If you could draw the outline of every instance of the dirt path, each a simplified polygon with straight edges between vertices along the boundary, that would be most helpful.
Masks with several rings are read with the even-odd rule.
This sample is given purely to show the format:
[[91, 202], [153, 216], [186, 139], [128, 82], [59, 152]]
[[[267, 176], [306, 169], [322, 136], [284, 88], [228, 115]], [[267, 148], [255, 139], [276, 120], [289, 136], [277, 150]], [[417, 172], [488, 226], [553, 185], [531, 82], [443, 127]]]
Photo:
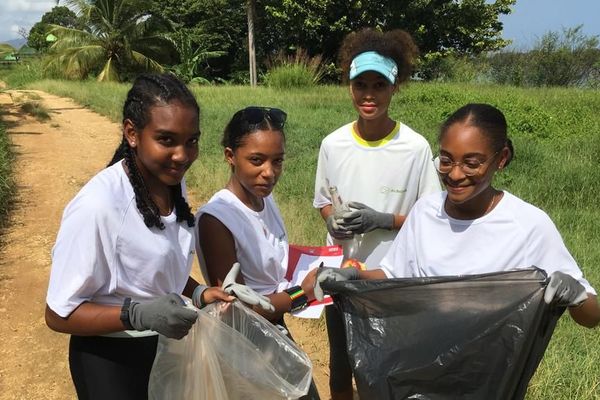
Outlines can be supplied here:
[[[31, 399], [71, 399], [76, 397], [72, 386], [67, 363], [68, 336], [52, 332], [46, 327], [43, 315], [51, 260], [50, 256], [64, 207], [86, 181], [106, 165], [120, 139], [119, 126], [106, 118], [88, 110], [67, 99], [36, 91], [0, 92], [0, 107], [4, 112], [3, 118], [17, 155], [15, 170], [18, 189], [16, 205], [2, 238], [3, 242], [0, 254], [0, 400]], [[297, 341], [313, 360], [316, 381], [323, 399], [327, 398], [326, 355], [323, 330], [316, 322], [290, 321], [290, 328]], [[51, 119], [43, 123], [22, 113], [15, 102], [24, 97], [39, 98], [50, 111]], [[192, 193], [191, 204], [194, 210], [197, 206]]]

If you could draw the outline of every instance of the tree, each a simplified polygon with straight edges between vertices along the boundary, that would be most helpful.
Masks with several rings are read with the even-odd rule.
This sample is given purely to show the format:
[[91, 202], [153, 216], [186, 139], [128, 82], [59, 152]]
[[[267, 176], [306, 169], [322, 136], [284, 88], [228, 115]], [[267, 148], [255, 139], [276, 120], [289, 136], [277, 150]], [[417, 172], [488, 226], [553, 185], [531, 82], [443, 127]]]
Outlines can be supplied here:
[[[200, 43], [196, 36], [210, 38], [209, 44], [203, 44], [206, 49], [225, 51], [226, 55], [210, 61], [205, 72], [212, 76], [233, 77], [239, 70], [247, 80], [251, 47], [246, 45], [250, 36], [254, 39], [257, 64], [257, 69], [264, 68], [267, 60], [282, 51], [292, 55], [299, 48], [305, 49], [310, 57], [321, 53], [326, 60], [335, 60], [342, 39], [348, 33], [368, 26], [384, 30], [400, 28], [412, 34], [421, 51], [421, 55], [431, 58], [441, 57], [447, 55], [477, 54], [502, 48], [509, 43], [501, 38], [502, 23], [497, 20], [500, 15], [508, 14], [516, 0], [404, 0], [151, 0], [155, 10], [170, 19], [177, 22], [176, 29], [188, 33], [196, 45]], [[249, 25], [248, 5], [253, 3], [256, 11]], [[254, 27], [254, 35], [249, 31], [249, 26]]]
[[117, 81], [127, 77], [127, 75], [143, 71], [162, 72], [164, 69], [160, 62], [172, 62], [177, 58], [174, 43], [165, 35], [170, 27], [165, 20], [150, 13], [145, 0], [67, 0], [67, 4], [76, 12], [83, 26], [82, 29], [64, 27], [54, 24], [51, 31], [58, 39], [50, 48], [53, 54], [48, 66], [56, 71], [61, 72], [65, 77], [79, 79], [84, 78], [91, 74], [97, 74], [98, 81]]
[[[207, 52], [222, 52], [220, 56], [207, 59], [199, 66], [198, 74], [208, 79], [223, 78], [231, 78], [230, 72], [242, 70], [247, 71], [248, 67], [246, 28], [247, 24], [246, 9], [247, 0], [150, 0], [151, 10], [173, 22], [176, 40], [181, 36], [190, 38], [192, 47], [200, 47]], [[247, 72], [243, 75], [247, 79]]]
[[51, 45], [46, 40], [49, 31], [52, 29], [50, 25], [57, 25], [69, 28], [80, 28], [81, 26], [75, 13], [65, 6], [56, 6], [50, 11], [44, 14], [39, 22], [33, 25], [27, 36], [27, 45], [39, 51], [44, 51]]
[[179, 64], [175, 65], [172, 70], [175, 74], [185, 82], [192, 82], [194, 81], [203, 82], [208, 80], [201, 76], [200, 68], [201, 64], [212, 58], [219, 57], [227, 53], [220, 51], [210, 51], [200, 46], [194, 46], [190, 37], [181, 35], [177, 35], [176, 46], [179, 57]]
[[299, 47], [307, 49], [310, 54], [322, 53], [327, 59], [335, 57], [341, 40], [347, 33], [365, 27], [374, 27], [382, 30], [403, 29], [412, 34], [422, 54], [451, 52], [455, 54], [476, 54], [505, 47], [509, 43], [501, 38], [502, 24], [498, 19], [500, 15], [509, 13], [516, 0], [500, 0], [490, 3], [485, 0], [369, 0], [261, 0], [265, 12], [264, 19], [269, 28], [265, 45], [272, 48]]

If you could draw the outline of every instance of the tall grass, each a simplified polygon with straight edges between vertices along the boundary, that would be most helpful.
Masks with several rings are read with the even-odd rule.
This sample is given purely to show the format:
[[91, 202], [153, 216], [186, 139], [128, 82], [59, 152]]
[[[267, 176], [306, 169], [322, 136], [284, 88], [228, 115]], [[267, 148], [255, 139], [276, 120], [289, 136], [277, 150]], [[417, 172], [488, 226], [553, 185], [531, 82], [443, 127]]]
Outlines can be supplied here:
[[[415, 83], [399, 91], [391, 105], [391, 115], [427, 137], [435, 152], [438, 127], [445, 117], [467, 102], [489, 102], [505, 112], [516, 151], [516, 156], [510, 167], [497, 176], [496, 185], [540, 207], [550, 214], [561, 232], [566, 243], [592, 285], [600, 289], [600, 247], [594, 242], [600, 235], [600, 217], [597, 208], [600, 193], [598, 159], [600, 151], [600, 97], [596, 91], [569, 89], [520, 89], [511, 87]], [[202, 107], [201, 126], [202, 132], [200, 157], [188, 175], [188, 186], [204, 201], [225, 184], [229, 173], [219, 145], [222, 129], [235, 111], [247, 105], [260, 105], [280, 107], [288, 113], [285, 170], [275, 192], [293, 243], [323, 245], [326, 229], [312, 205], [314, 175], [320, 142], [330, 131], [356, 118], [345, 87], [323, 87], [282, 91], [263, 87], [255, 88], [228, 86], [224, 87], [202, 87], [194, 90]], [[585, 330], [564, 316], [560, 322], [542, 363], [531, 383], [527, 399], [600, 399], [600, 336], [597, 330]], [[118, 121], [127, 85], [45, 81], [34, 84], [36, 88], [71, 97]]]
[[12, 201], [14, 197], [15, 185], [13, 177], [13, 169], [14, 155], [11, 148], [11, 142], [6, 132], [4, 124], [0, 121], [0, 229], [4, 228], [7, 215]]
[[43, 79], [44, 75], [44, 69], [42, 60], [39, 57], [31, 60], [25, 61], [17, 65], [9, 66], [0, 69], [0, 80], [4, 81], [10, 88], [21, 88], [31, 82]]
[[325, 69], [322, 63], [322, 57], [318, 55], [311, 58], [305, 50], [299, 49], [292, 55], [286, 55], [280, 52], [269, 61], [269, 70], [264, 78], [265, 83], [270, 87], [282, 89], [301, 88], [311, 87], [317, 84], [323, 76]]

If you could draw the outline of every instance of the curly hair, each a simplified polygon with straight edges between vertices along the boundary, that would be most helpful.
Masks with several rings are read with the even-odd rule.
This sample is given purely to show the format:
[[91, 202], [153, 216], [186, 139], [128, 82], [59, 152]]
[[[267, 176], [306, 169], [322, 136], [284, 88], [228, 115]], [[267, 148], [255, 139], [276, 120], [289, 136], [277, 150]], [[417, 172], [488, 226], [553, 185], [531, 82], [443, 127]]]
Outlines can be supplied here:
[[[123, 111], [123, 121], [130, 119], [138, 132], [142, 131], [149, 121], [150, 115], [150, 108], [156, 105], [167, 104], [173, 101], [179, 101], [199, 114], [200, 110], [195, 98], [189, 89], [177, 78], [171, 74], [143, 74], [137, 77], [125, 100]], [[131, 148], [124, 135], [122, 141], [107, 166], [110, 166], [123, 159], [129, 171], [128, 177], [135, 193], [136, 205], [141, 214], [147, 227], [157, 227], [161, 229], [165, 229], [160, 217], [159, 209], [152, 199], [142, 176], [136, 165], [135, 159], [136, 155], [135, 150]], [[194, 226], [195, 222], [194, 216], [182, 193], [181, 183], [170, 187], [170, 191], [173, 198], [176, 217], [178, 222], [186, 221], [189, 227]]]
[[344, 82], [348, 82], [350, 65], [353, 59], [360, 54], [369, 51], [374, 51], [395, 61], [398, 67], [398, 74], [395, 84], [399, 84], [407, 81], [412, 74], [416, 58], [418, 54], [418, 49], [411, 36], [406, 31], [397, 29], [386, 32], [382, 32], [372, 28], [367, 28], [356, 32], [352, 32], [345, 37], [340, 48], [338, 59], [339, 64], [342, 68]]

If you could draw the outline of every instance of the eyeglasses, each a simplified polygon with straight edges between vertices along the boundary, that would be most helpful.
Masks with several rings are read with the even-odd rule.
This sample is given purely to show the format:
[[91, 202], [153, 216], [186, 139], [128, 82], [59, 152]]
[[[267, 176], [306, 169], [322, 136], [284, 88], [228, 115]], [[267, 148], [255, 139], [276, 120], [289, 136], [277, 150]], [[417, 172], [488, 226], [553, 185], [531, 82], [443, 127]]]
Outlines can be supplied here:
[[450, 158], [445, 156], [438, 156], [433, 159], [434, 165], [437, 171], [441, 174], [449, 174], [455, 166], [459, 167], [465, 176], [473, 176], [478, 174], [482, 166], [487, 163], [494, 159], [499, 153], [498, 151], [491, 156], [487, 159], [483, 161], [476, 159], [467, 159], [463, 161], [459, 161], [455, 162]]
[[248, 124], [248, 130], [256, 129], [261, 123], [267, 120], [271, 123], [272, 128], [280, 130], [284, 127], [287, 118], [287, 114], [283, 110], [276, 108], [254, 106], [250, 106], [235, 113], [233, 119], [237, 119], [239, 122]]

